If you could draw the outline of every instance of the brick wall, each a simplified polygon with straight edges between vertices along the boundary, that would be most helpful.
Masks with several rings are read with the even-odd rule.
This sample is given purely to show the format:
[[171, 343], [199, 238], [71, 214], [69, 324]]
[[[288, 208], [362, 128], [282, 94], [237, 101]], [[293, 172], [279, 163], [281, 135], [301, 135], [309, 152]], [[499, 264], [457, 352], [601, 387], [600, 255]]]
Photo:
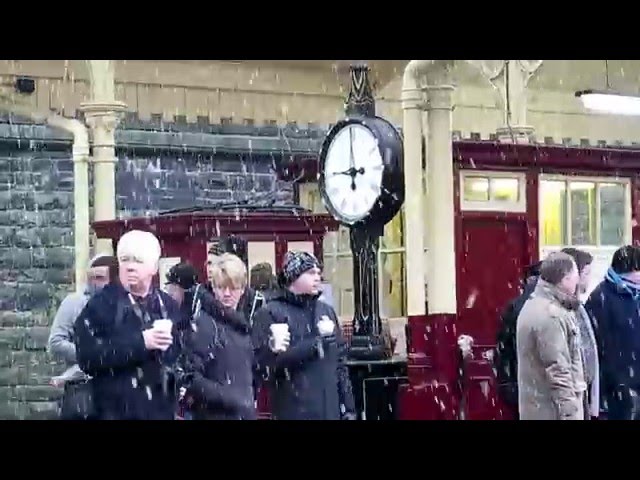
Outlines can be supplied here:
[[48, 379], [58, 370], [44, 351], [48, 334], [48, 326], [57, 306], [68, 290], [73, 277], [73, 191], [73, 169], [69, 151], [48, 151], [29, 148], [24, 150], [5, 143], [0, 149], [0, 418], [42, 418], [50, 414], [60, 393], [47, 385]]
[[[74, 269], [73, 241], [73, 166], [71, 158], [71, 136], [41, 126], [0, 123], [0, 419], [22, 419], [55, 418], [60, 391], [47, 385], [51, 377], [64, 369], [51, 360], [45, 350], [51, 321], [60, 302], [72, 289]], [[317, 148], [305, 139], [286, 139], [265, 135], [231, 135], [200, 133], [194, 136], [180, 133], [118, 130], [118, 160], [116, 180], [117, 205], [121, 216], [143, 215], [165, 209], [211, 204], [221, 200], [241, 200], [272, 191], [279, 202], [293, 201], [293, 185], [276, 180], [275, 168], [284, 156]]]

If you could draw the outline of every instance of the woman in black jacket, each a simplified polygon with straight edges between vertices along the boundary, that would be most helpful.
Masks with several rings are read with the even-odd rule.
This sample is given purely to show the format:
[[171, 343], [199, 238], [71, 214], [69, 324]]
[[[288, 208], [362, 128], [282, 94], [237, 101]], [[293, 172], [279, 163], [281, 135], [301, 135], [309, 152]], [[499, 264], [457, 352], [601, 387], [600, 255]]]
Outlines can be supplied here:
[[[195, 420], [249, 420], [256, 419], [253, 384], [253, 351], [249, 326], [242, 314], [221, 304], [214, 296], [201, 285], [197, 284], [195, 271], [191, 265], [180, 264], [169, 271], [168, 280], [173, 286], [183, 290], [182, 307], [184, 315], [189, 316], [191, 321], [191, 330], [186, 338], [184, 355], [182, 360], [184, 375], [182, 382], [184, 396], [183, 401], [188, 407], [191, 418]], [[235, 276], [232, 276], [226, 280], [232, 284]], [[218, 274], [217, 279], [226, 277]]]

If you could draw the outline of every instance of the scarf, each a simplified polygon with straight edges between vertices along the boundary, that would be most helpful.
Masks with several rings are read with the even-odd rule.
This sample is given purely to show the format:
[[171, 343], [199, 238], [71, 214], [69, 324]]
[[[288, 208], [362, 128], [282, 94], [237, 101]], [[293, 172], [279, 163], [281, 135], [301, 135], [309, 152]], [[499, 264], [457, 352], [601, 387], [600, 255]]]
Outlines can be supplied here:
[[616, 286], [620, 290], [625, 292], [631, 295], [633, 299], [637, 301], [640, 300], [640, 284], [636, 283], [632, 281], [624, 275], [617, 274], [613, 269], [614, 268], [609, 268], [606, 274], [605, 279]]

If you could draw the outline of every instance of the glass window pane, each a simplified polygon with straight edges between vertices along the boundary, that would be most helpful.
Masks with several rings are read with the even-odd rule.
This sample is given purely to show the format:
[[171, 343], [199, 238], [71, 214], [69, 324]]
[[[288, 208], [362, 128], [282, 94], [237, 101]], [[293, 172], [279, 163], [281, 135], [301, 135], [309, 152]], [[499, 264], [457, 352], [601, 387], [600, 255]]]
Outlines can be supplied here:
[[540, 212], [539, 210], [541, 228], [540, 237], [540, 242], [542, 246], [562, 246], [566, 245], [566, 227], [567, 223], [566, 200], [566, 183], [563, 181], [546, 181], [544, 180], [540, 182]]
[[594, 183], [590, 182], [570, 182], [571, 208], [571, 245], [596, 245], [596, 188]]
[[464, 200], [474, 202], [480, 201], [480, 202], [489, 200], [489, 179], [481, 177], [464, 177]]
[[338, 246], [338, 232], [328, 232], [324, 235], [323, 244], [323, 253], [336, 253]]
[[490, 184], [491, 190], [491, 194], [490, 196], [491, 200], [510, 202], [518, 202], [519, 198], [519, 180], [516, 178], [492, 178]]
[[404, 316], [404, 304], [405, 290], [404, 286], [403, 253], [394, 253], [388, 254], [380, 253], [379, 275], [380, 289], [380, 314], [382, 318], [395, 318]]
[[338, 231], [339, 240], [338, 241], [338, 252], [351, 252], [350, 241], [350, 231], [347, 227], [341, 226]]
[[403, 244], [403, 217], [402, 213], [398, 213], [390, 222], [385, 225], [384, 230], [384, 236], [380, 240], [380, 249], [402, 248]]
[[323, 259], [323, 270], [322, 274], [323, 280], [328, 283], [333, 284], [333, 279], [336, 278], [336, 257], [327, 255], [325, 255]]
[[600, 195], [600, 237], [601, 245], [612, 246], [619, 246], [624, 243], [625, 233], [625, 186], [621, 184], [606, 184], [604, 183], [599, 185]]
[[337, 258], [335, 272], [331, 283], [334, 293], [335, 302], [339, 310], [337, 313], [341, 316], [353, 316], [354, 312], [353, 283], [353, 265], [351, 255], [347, 256], [342, 256]]

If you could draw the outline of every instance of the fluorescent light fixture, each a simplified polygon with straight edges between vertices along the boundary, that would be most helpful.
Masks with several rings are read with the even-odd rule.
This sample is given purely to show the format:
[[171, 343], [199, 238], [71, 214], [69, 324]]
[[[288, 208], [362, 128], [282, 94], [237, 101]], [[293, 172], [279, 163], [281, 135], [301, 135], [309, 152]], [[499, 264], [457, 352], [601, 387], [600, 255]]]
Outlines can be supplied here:
[[575, 96], [581, 99], [585, 108], [595, 111], [605, 113], [623, 115], [640, 115], [640, 96], [624, 95], [616, 92], [605, 90], [585, 90], [576, 92]]

